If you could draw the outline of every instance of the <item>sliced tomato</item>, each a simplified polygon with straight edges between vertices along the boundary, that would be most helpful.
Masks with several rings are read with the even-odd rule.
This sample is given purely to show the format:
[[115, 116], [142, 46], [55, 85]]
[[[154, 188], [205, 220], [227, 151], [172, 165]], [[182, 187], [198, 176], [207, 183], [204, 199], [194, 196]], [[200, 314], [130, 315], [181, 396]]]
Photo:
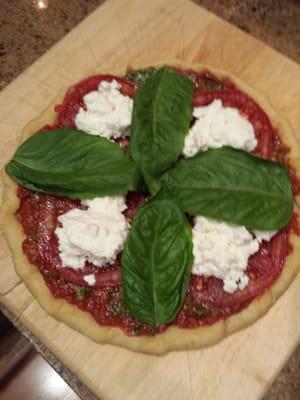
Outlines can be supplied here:
[[[112, 287], [119, 286], [121, 282], [121, 272], [119, 267], [113, 270], [107, 271], [104, 269], [102, 270], [98, 268], [98, 272], [94, 272], [96, 283], [91, 287], [95, 288]], [[61, 277], [67, 281], [73, 284], [83, 286], [89, 286], [87, 282], [83, 278], [88, 274], [82, 270], [75, 270], [71, 268], [58, 268]]]
[[129, 145], [129, 139], [125, 137], [125, 138], [123, 137], [119, 137], [121, 138], [115, 138], [114, 141], [118, 143], [119, 143], [122, 148], [127, 149]]
[[146, 202], [147, 196], [146, 194], [139, 192], [128, 192], [126, 196], [126, 202], [127, 208], [124, 212], [124, 214], [128, 222], [131, 223], [131, 222], [137, 211], [140, 206], [141, 206]]

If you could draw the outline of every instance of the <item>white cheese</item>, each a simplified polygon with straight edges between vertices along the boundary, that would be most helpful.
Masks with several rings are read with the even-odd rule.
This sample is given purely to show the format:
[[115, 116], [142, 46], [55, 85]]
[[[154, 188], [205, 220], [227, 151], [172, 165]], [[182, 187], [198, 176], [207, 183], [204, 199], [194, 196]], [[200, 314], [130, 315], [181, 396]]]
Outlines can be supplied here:
[[87, 206], [87, 210], [73, 209], [59, 216], [58, 219], [61, 225], [55, 231], [58, 238], [60, 256], [63, 267], [70, 267], [74, 269], [80, 269], [84, 267], [86, 261], [90, 262], [99, 267], [109, 263], [113, 263], [120, 252], [123, 248], [128, 232], [128, 224], [122, 212], [126, 209], [125, 198], [121, 197], [110, 197], [96, 198], [92, 200], [83, 201], [83, 204]]
[[270, 241], [272, 238], [277, 232], [278, 231], [253, 231], [253, 233], [260, 244], [263, 241]]
[[120, 85], [115, 79], [110, 82], [106, 81], [102, 81], [99, 86], [98, 91], [93, 91], [84, 96], [83, 99], [86, 109], [81, 108], [75, 118], [75, 124], [77, 128], [87, 133], [94, 135], [98, 135], [109, 139], [113, 137], [123, 137], [129, 135], [129, 127], [131, 123], [131, 118], [133, 105], [133, 101], [130, 97], [123, 95], [120, 91]]
[[238, 289], [243, 289], [248, 285], [249, 279], [245, 273], [248, 263], [248, 258], [253, 254], [257, 252], [259, 248], [259, 243], [245, 227], [237, 226], [223, 222], [218, 222], [214, 220], [199, 216], [195, 218], [195, 224], [193, 230], [193, 245], [194, 263], [192, 271], [193, 274], [207, 276], [213, 276], [222, 280], [224, 291], [231, 293]]
[[87, 274], [89, 275], [85, 275], [83, 279], [84, 279], [84, 281], [88, 283], [89, 286], [94, 286], [96, 282], [95, 274]]
[[186, 136], [183, 151], [184, 157], [191, 157], [200, 151], [204, 151], [210, 148], [219, 148], [225, 145], [244, 150], [251, 151], [256, 147], [257, 142], [252, 124], [246, 118], [242, 117], [237, 109], [229, 107], [223, 107], [221, 100], [215, 100], [207, 106], [199, 107], [194, 108], [193, 116], [197, 119]]

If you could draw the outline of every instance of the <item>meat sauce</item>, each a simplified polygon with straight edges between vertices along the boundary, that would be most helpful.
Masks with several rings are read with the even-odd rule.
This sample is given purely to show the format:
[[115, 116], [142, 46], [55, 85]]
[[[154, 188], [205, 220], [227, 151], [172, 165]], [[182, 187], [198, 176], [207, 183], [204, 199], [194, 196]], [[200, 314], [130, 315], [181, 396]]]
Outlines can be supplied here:
[[[87, 262], [83, 270], [62, 267], [59, 255], [57, 238], [54, 232], [58, 224], [58, 216], [74, 208], [83, 208], [80, 202], [61, 197], [35, 193], [19, 186], [18, 193], [20, 204], [17, 215], [27, 237], [23, 244], [23, 250], [30, 262], [38, 267], [51, 293], [57, 298], [62, 298], [84, 310], [89, 312], [100, 325], [120, 327], [127, 335], [150, 335], [154, 333], [151, 327], [141, 323], [128, 313], [123, 304], [122, 293], [120, 256], [114, 264], [99, 268]], [[238, 312], [248, 305], [253, 299], [261, 295], [276, 281], [283, 269], [285, 260], [291, 249], [288, 239], [289, 234], [298, 224], [295, 215], [290, 224], [275, 235], [270, 242], [262, 242], [258, 252], [250, 257], [246, 273], [249, 277], [249, 285], [244, 289], [230, 294], [223, 291], [223, 282], [217, 278], [192, 275], [185, 301], [175, 320], [170, 324], [185, 328], [194, 328], [209, 324]], [[195, 83], [193, 106], [207, 105], [215, 99], [221, 99], [223, 105], [237, 108], [253, 125], [258, 143], [254, 153], [265, 158], [270, 158], [283, 162], [289, 148], [280, 143], [278, 136], [267, 115], [249, 96], [236, 87], [228, 80], [219, 80], [208, 72], [179, 71], [192, 78]], [[71, 87], [66, 94], [62, 104], [56, 106], [57, 119], [51, 128], [64, 127], [75, 127], [74, 119], [80, 107], [84, 107], [83, 96], [91, 91], [96, 90], [102, 80], [110, 81], [115, 78], [121, 85], [121, 92], [133, 98], [138, 86], [127, 79], [117, 78], [110, 75], [97, 75], [86, 79]], [[123, 213], [130, 223], [139, 207], [148, 199], [145, 193], [129, 192], [126, 197], [127, 208]], [[87, 274], [95, 274], [96, 281], [95, 286], [89, 287], [83, 278]], [[300, 184], [290, 171], [295, 194], [299, 192]], [[125, 149], [128, 145], [128, 139], [120, 139], [120, 143]], [[165, 325], [158, 328], [158, 334], [169, 327]]]

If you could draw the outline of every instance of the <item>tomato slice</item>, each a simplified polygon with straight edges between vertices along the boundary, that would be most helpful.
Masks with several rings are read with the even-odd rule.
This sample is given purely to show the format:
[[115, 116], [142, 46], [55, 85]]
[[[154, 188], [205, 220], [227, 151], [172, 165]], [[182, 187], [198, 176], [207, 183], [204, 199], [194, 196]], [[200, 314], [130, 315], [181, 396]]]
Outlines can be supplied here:
[[[94, 272], [96, 283], [95, 281], [95, 285], [91, 286], [92, 288], [115, 287], [121, 285], [121, 272], [119, 266], [113, 270], [109, 271], [102, 270], [97, 268], [99, 272]], [[62, 278], [71, 283], [76, 285], [85, 286], [89, 287], [88, 283], [83, 278], [88, 274], [82, 270], [76, 270], [69, 268], [58, 268], [59, 273]]]

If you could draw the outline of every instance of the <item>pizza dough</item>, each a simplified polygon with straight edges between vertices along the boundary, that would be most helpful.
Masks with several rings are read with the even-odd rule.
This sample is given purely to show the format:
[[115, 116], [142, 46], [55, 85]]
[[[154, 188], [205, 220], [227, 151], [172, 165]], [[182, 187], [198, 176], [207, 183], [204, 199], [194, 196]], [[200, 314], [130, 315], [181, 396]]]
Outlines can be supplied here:
[[[183, 329], [171, 326], [164, 333], [151, 337], [146, 336], [136, 337], [127, 336], [120, 328], [100, 326], [89, 313], [84, 311], [62, 299], [54, 298], [46, 285], [42, 276], [37, 267], [31, 265], [22, 250], [22, 243], [26, 237], [15, 215], [19, 205], [19, 200], [16, 194], [17, 185], [2, 170], [2, 178], [4, 186], [3, 203], [0, 216], [0, 226], [9, 246], [17, 273], [40, 304], [49, 314], [93, 340], [97, 342], [108, 343], [124, 347], [136, 351], [154, 354], [161, 354], [173, 350], [186, 350], [214, 344], [230, 334], [251, 324], [267, 312], [272, 305], [288, 287], [299, 271], [300, 247], [300, 238], [294, 234], [290, 233], [289, 242], [293, 245], [293, 250], [287, 257], [282, 273], [270, 289], [250, 303], [248, 307], [224, 320], [220, 320], [211, 325], [192, 329]], [[132, 69], [142, 69], [150, 66], [159, 67], [165, 65], [198, 71], [207, 70], [211, 72], [220, 79], [228, 78], [238, 87], [253, 98], [262, 108], [270, 118], [280, 137], [282, 142], [291, 148], [288, 157], [289, 163], [300, 178], [300, 146], [289, 123], [275, 111], [267, 99], [227, 72], [198, 64], [187, 64], [182, 62], [166, 60], [145, 65], [132, 65]], [[34, 134], [43, 126], [54, 121], [56, 117], [54, 106], [62, 101], [67, 87], [61, 93], [38, 118], [30, 122], [24, 129], [22, 136], [22, 142]], [[110, 71], [109, 73], [122, 76], [126, 73], [125, 69], [117, 71]], [[298, 207], [300, 196], [298, 195], [295, 200], [294, 212], [299, 213]]]

